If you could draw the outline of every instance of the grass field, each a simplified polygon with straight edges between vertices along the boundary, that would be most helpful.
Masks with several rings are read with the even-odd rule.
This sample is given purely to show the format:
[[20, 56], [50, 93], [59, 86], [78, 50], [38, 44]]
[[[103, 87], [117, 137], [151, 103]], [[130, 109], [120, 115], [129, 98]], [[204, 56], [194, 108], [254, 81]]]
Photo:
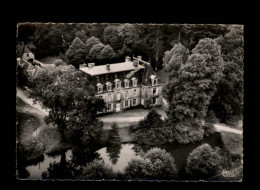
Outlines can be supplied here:
[[242, 156], [243, 154], [243, 136], [239, 134], [232, 133], [223, 131], [220, 132], [224, 148], [230, 152], [232, 156], [233, 155], [238, 155]]

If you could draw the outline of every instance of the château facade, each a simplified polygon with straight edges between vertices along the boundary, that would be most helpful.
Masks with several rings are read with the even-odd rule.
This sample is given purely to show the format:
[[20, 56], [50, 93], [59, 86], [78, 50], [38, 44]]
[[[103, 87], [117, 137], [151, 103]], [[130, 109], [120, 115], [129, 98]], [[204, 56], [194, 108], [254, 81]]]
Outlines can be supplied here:
[[132, 61], [127, 55], [125, 62], [96, 66], [95, 67], [95, 63], [90, 63], [86, 66], [81, 65], [80, 68], [81, 71], [87, 74], [90, 82], [95, 88], [95, 97], [103, 98], [106, 104], [106, 109], [101, 113], [119, 112], [134, 107], [141, 106], [145, 108], [149, 108], [162, 105], [162, 88], [163, 86], [159, 83], [159, 79], [156, 75], [150, 64], [142, 60], [141, 56], [139, 56]]

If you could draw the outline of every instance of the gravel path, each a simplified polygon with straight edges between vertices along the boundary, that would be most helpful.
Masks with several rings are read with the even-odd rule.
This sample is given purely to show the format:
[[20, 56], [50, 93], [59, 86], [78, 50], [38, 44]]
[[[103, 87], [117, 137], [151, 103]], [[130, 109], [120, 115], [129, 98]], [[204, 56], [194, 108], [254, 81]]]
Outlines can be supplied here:
[[234, 133], [239, 134], [241, 134], [242, 136], [243, 131], [238, 129], [231, 128], [227, 126], [224, 124], [216, 123], [218, 124], [214, 124], [215, 129], [218, 131], [225, 131]]
[[39, 120], [40, 122], [39, 127], [31, 135], [35, 137], [45, 128], [50, 126], [46, 124], [43, 119], [44, 119], [44, 117], [48, 115], [48, 111], [47, 111], [44, 109], [42, 107], [39, 103], [33, 103], [33, 99], [29, 98], [25, 90], [22, 89], [18, 87], [16, 89], [16, 96], [18, 97], [27, 104], [27, 105], [22, 108], [22, 112], [26, 112], [36, 116]]

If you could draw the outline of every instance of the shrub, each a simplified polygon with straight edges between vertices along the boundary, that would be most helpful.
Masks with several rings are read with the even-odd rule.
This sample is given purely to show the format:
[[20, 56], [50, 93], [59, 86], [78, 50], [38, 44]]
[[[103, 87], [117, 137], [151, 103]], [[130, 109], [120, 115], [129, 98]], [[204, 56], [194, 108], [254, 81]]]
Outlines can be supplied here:
[[56, 67], [62, 65], [62, 66], [67, 65], [63, 60], [59, 59], [55, 61], [53, 62], [55, 63], [53, 63]]
[[217, 172], [221, 170], [223, 166], [223, 158], [222, 158], [220, 153], [220, 149], [218, 148], [213, 149], [209, 144], [204, 143], [192, 151], [189, 155], [187, 159], [187, 164], [185, 168], [187, 173], [193, 176], [194, 178], [203, 179], [210, 177], [216, 174], [217, 174]]
[[125, 176], [128, 179], [142, 179], [146, 178], [146, 170], [145, 172], [146, 164], [147, 164], [145, 160], [141, 158], [137, 159], [136, 157], [136, 159], [132, 159], [124, 170]]
[[144, 119], [139, 122], [137, 126], [131, 126], [130, 129], [134, 134], [133, 136], [135, 141], [141, 144], [153, 145], [158, 144], [164, 144], [168, 142], [172, 142], [173, 141], [172, 130], [170, 126], [165, 123], [162, 119], [160, 114], [158, 114], [155, 110], [151, 110], [148, 114]]
[[164, 150], [158, 148], [154, 148], [143, 154], [141, 158], [137, 159], [133, 159], [125, 169], [125, 176], [130, 179], [153, 179], [157, 180], [162, 179], [166, 180], [175, 179], [177, 176], [178, 171], [175, 164], [174, 158], [168, 153]]
[[111, 179], [114, 179], [116, 176], [116, 174], [117, 173], [113, 172], [112, 168], [109, 167], [105, 165], [104, 161], [96, 159], [86, 165], [83, 169], [83, 171], [80, 177], [81, 178], [91, 180]]

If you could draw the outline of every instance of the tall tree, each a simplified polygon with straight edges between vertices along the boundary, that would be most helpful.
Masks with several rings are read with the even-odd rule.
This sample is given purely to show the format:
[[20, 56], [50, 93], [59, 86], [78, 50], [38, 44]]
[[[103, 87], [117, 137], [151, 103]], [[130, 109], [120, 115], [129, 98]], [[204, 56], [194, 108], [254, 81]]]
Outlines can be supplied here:
[[75, 36], [81, 39], [82, 42], [86, 42], [89, 37], [89, 36], [86, 35], [86, 31], [84, 30], [80, 30], [75, 32]]
[[59, 55], [59, 53], [61, 53], [63, 46], [62, 47], [63, 42], [62, 37], [62, 32], [59, 27], [59, 25], [53, 24], [37, 24], [36, 26], [36, 30], [34, 34], [34, 42], [36, 49], [35, 48], [36, 57], [40, 57], [39, 58], [47, 56], [55, 55]]
[[175, 79], [170, 81], [169, 86], [174, 92], [171, 98], [167, 98], [170, 100], [169, 104], [169, 108], [167, 112], [168, 118], [173, 127], [173, 132], [176, 140], [181, 143], [185, 143], [194, 142], [202, 139], [204, 131], [203, 126], [203, 120], [207, 113], [207, 109], [211, 99], [216, 90], [216, 86], [221, 77], [223, 70], [223, 63], [220, 50], [220, 46], [212, 39], [207, 38], [200, 41], [192, 51], [192, 54], [188, 58], [185, 64], [181, 66]]
[[243, 113], [243, 101], [244, 87], [243, 89], [244, 82], [243, 78], [244, 72], [244, 65], [243, 61], [244, 57], [244, 49], [243, 28], [240, 26], [231, 26], [229, 32], [225, 36], [219, 37], [216, 41], [221, 45], [223, 57], [224, 61], [225, 61], [224, 66], [224, 73], [219, 83], [217, 92], [213, 97], [210, 105], [210, 109], [214, 111], [216, 115], [220, 118], [222, 122], [227, 122], [234, 117], [241, 118]]
[[105, 47], [106, 46], [102, 43], [100, 43], [95, 45], [90, 49], [88, 56], [87, 55], [87, 59], [90, 61], [97, 62], [95, 63], [99, 64], [102, 57], [101, 56], [101, 52]]
[[[49, 110], [49, 115], [44, 119], [48, 123], [52, 123], [56, 124], [58, 128], [61, 135], [61, 142], [66, 141], [64, 132], [68, 125], [72, 121], [79, 120], [78, 115], [74, 112], [84, 113], [90, 121], [88, 123], [95, 120], [95, 113], [99, 108], [103, 109], [103, 103], [98, 100], [94, 97], [93, 88], [89, 84], [87, 78], [81, 72], [74, 69], [70, 66], [61, 66], [57, 67], [47, 67], [40, 72], [37, 76], [29, 81], [29, 87], [31, 90], [31, 96], [35, 98], [36, 101], [42, 102], [43, 107]], [[85, 123], [81, 124], [84, 125]]]
[[86, 47], [84, 43], [79, 39], [81, 38], [76, 37], [73, 41], [66, 53], [65, 55], [71, 65], [72, 64], [75, 68], [79, 68], [79, 65], [84, 63], [85, 62], [86, 52]]
[[118, 52], [121, 48], [122, 50], [123, 41], [121, 36], [119, 36], [119, 26], [115, 25], [109, 25], [111, 26], [107, 26], [104, 30], [103, 37], [103, 42], [104, 44], [108, 44], [113, 48], [115, 52]]
[[188, 49], [184, 47], [180, 42], [179, 44], [175, 44], [173, 48], [169, 51], [166, 51], [163, 59], [164, 63], [164, 70], [168, 75], [165, 88], [163, 89], [165, 93], [165, 97], [169, 103], [172, 99], [172, 94], [174, 93], [174, 89], [175, 88], [171, 87], [177, 84], [174, 84], [178, 82], [178, 72], [179, 70], [186, 62], [190, 53]]
[[88, 57], [90, 49], [95, 45], [101, 43], [99, 39], [93, 36], [88, 39], [87, 40], [85, 43], [86, 49], [86, 56]]
[[115, 59], [116, 60], [118, 57], [116, 53], [115, 53], [113, 49], [110, 45], [106, 45], [101, 51], [100, 54], [101, 52], [99, 59], [103, 61], [101, 62], [108, 63], [113, 63]]

